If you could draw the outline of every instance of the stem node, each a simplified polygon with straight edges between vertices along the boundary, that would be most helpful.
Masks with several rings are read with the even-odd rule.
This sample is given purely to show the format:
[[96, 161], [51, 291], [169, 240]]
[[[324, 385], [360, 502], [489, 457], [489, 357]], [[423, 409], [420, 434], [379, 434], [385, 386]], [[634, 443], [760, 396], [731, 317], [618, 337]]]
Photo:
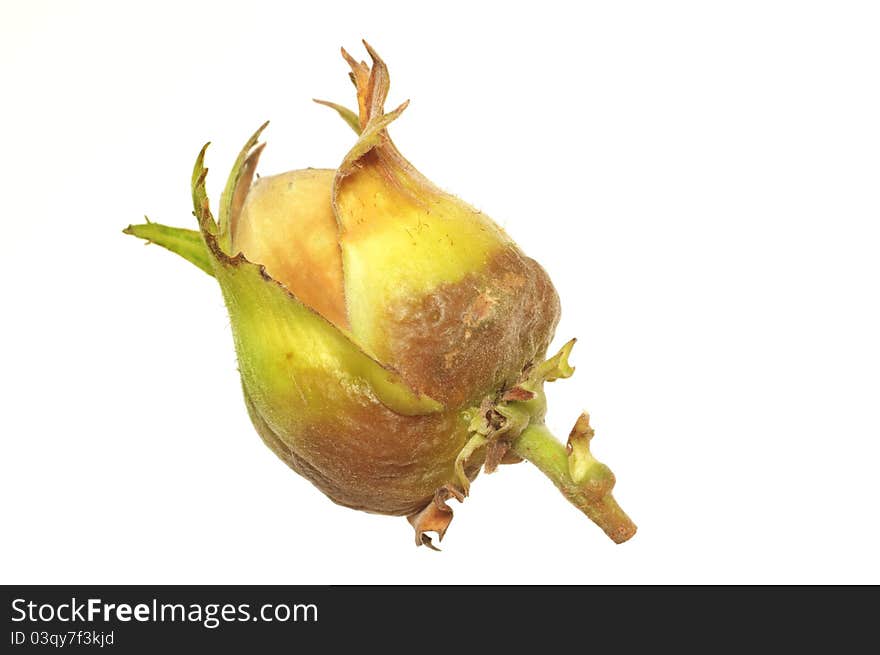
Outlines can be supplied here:
[[589, 439], [593, 436], [586, 413], [580, 418], [573, 431], [568, 446], [563, 446], [541, 422], [529, 425], [512, 444], [512, 448], [519, 456], [533, 464], [553, 482], [565, 498], [595, 523], [616, 543], [624, 543], [636, 533], [637, 527], [620, 507], [610, 492], [615, 478], [608, 467], [594, 459], [589, 451]]

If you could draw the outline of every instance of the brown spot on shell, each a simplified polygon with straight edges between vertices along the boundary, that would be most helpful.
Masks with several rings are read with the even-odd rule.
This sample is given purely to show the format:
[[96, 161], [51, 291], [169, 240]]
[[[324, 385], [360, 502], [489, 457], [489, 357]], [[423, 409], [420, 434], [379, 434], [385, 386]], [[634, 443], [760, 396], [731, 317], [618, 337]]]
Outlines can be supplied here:
[[496, 392], [515, 383], [526, 365], [544, 356], [560, 316], [559, 299], [547, 274], [541, 266], [511, 245], [503, 249], [480, 270], [469, 274], [459, 282], [440, 286], [432, 293], [420, 298], [407, 298], [386, 310], [385, 331], [389, 340], [392, 366], [416, 389], [451, 407], [460, 407], [478, 402], [485, 394]]
[[[354, 406], [344, 413], [331, 416], [325, 421], [303, 423], [295, 430], [275, 430], [259, 413], [245, 391], [246, 406], [257, 432], [269, 448], [292, 469], [310, 481], [337, 504], [369, 512], [393, 515], [410, 515], [423, 509], [432, 499], [437, 489], [454, 479], [454, 461], [468, 437], [467, 426], [457, 412], [407, 417], [396, 414], [377, 402]], [[482, 463], [482, 457], [476, 457], [465, 469], [469, 479], [475, 478]]]
[[[467, 327], [476, 327], [485, 321], [491, 318], [494, 309], [497, 305], [499, 301], [488, 291], [484, 291], [476, 297], [465, 312], [462, 320]], [[465, 330], [465, 339], [469, 338], [469, 331]]]

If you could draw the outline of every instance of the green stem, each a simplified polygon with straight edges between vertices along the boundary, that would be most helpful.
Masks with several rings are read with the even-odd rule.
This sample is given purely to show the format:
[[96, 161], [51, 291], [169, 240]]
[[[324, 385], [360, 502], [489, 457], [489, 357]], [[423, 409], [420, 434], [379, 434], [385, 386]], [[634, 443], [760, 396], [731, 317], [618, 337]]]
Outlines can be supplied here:
[[632, 537], [638, 528], [619, 506], [611, 494], [598, 496], [583, 485], [579, 485], [571, 477], [569, 471], [568, 454], [565, 448], [543, 424], [530, 424], [512, 444], [512, 448], [519, 456], [533, 464], [549, 478], [569, 501], [595, 523], [616, 543], [621, 543]]

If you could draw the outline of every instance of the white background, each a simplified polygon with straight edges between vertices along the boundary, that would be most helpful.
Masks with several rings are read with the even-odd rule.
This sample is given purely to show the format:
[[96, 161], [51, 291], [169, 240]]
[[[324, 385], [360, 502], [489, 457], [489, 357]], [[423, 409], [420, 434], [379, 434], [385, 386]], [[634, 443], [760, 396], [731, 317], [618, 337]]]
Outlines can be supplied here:
[[[0, 15], [2, 271], [2, 451], [0, 459], [0, 580], [4, 583], [840, 583], [879, 582], [880, 362], [878, 296], [880, 277], [880, 13], [874, 2], [670, 2], [538, 3], [203, 3], [4, 2]], [[392, 106], [409, 97], [413, 103], [391, 131], [402, 152], [431, 179], [493, 216], [551, 274], [564, 304], [554, 348], [576, 335], [575, 377], [549, 386], [549, 426], [564, 437], [582, 407], [590, 410], [597, 433], [593, 451], [618, 474], [617, 498], [641, 527], [633, 541], [615, 547], [527, 463], [478, 478], [438, 553], [414, 546], [407, 521], [337, 507], [280, 463], [255, 435], [243, 407], [227, 315], [216, 282], [180, 259], [120, 233], [142, 218], [191, 227], [188, 177], [199, 146], [211, 139], [209, 190], [215, 202], [237, 149], [262, 120], [272, 119], [260, 170], [265, 174], [309, 166], [335, 167], [353, 142], [349, 129], [312, 96], [354, 105], [340, 44], [363, 58], [359, 38], [366, 36], [390, 65]]]

